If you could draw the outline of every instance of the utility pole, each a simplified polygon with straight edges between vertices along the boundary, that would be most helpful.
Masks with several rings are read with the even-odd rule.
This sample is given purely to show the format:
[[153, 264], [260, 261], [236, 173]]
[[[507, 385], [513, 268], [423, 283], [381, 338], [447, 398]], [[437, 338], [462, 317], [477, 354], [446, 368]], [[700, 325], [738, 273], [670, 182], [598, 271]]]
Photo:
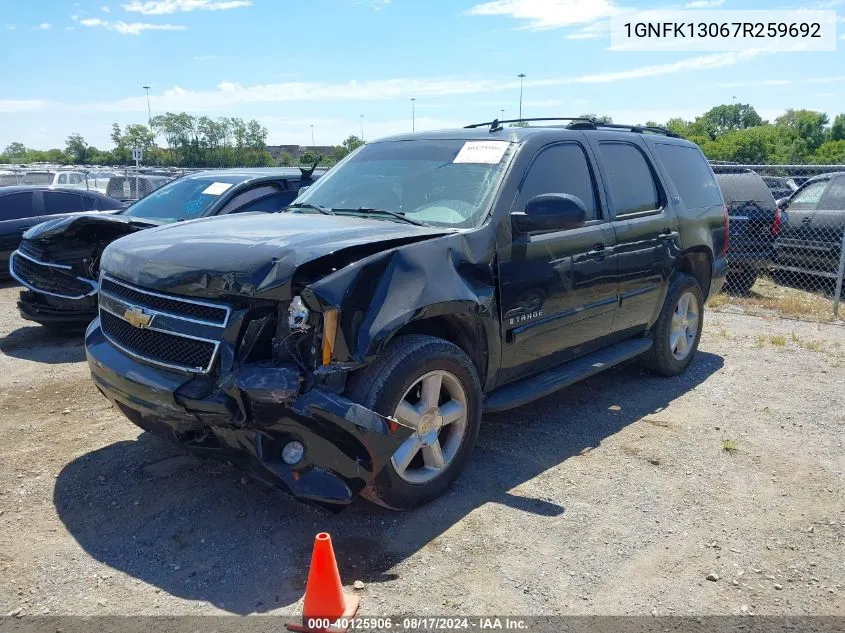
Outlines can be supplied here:
[[412, 132], [416, 131], [415, 130], [415, 103], [416, 99], [412, 97], [411, 99], [412, 113]]
[[526, 76], [524, 73], [521, 73], [517, 76], [520, 80], [520, 86], [519, 109], [519, 120], [522, 121], [522, 113], [523, 91], [523, 81]]
[[363, 125], [364, 118], [364, 114], [360, 114], [360, 130], [361, 134], [360, 138], [363, 143], [364, 141], [364, 123]]
[[152, 132], [151, 113], [150, 102], [149, 97], [150, 85], [146, 85], [142, 87], [146, 92], [146, 97], [148, 109], [148, 124]]
[[311, 131], [312, 149], [315, 149], [314, 132], [314, 125], [312, 124], [310, 125]]
[[501, 113], [500, 120], [504, 120], [504, 115], [505, 109], [501, 109], [500, 112]]

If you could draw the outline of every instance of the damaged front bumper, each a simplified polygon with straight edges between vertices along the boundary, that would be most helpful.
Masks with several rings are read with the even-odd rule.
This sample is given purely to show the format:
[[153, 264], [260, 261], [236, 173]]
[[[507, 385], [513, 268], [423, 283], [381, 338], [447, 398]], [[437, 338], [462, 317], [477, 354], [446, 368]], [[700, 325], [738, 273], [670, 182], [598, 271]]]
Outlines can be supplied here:
[[[300, 500], [317, 504], [339, 512], [354, 499], [382, 469], [399, 446], [413, 431], [322, 386], [308, 386], [312, 381], [295, 365], [247, 364], [217, 378], [154, 367], [133, 358], [111, 344], [104, 335], [97, 318], [86, 331], [86, 354], [94, 382], [100, 391], [139, 427], [195, 453], [226, 458], [253, 472], [257, 477], [284, 489]], [[305, 448], [301, 459], [293, 464], [286, 463], [281, 452], [290, 442], [298, 442]]]

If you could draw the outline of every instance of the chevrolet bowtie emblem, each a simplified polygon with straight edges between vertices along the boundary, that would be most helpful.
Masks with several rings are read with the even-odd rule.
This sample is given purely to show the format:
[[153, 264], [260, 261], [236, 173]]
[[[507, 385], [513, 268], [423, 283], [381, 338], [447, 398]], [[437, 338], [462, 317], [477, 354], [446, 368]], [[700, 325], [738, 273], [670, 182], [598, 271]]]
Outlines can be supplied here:
[[142, 308], [129, 308], [124, 313], [123, 318], [132, 325], [138, 328], [145, 328], [149, 326], [153, 319], [153, 315], [147, 314]]

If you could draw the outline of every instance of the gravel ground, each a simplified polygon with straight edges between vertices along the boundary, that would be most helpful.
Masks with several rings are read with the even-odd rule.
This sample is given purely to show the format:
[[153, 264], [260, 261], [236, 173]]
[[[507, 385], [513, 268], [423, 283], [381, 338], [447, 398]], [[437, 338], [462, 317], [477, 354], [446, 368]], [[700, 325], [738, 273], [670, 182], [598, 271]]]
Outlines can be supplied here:
[[845, 434], [845, 327], [710, 313], [698, 356], [684, 377], [661, 380], [628, 363], [519, 410], [487, 418], [470, 466], [449, 495], [415, 512], [393, 513], [359, 501], [338, 517], [304, 506], [223, 464], [190, 458], [129, 424], [91, 385], [79, 336], [54, 337], [20, 319], [15, 308], [17, 289], [7, 284], [0, 291], [0, 614], [132, 614], [295, 613], [300, 607], [313, 535], [322, 529], [331, 532], [345, 584], [363, 580], [361, 615], [438, 614], [845, 614]]

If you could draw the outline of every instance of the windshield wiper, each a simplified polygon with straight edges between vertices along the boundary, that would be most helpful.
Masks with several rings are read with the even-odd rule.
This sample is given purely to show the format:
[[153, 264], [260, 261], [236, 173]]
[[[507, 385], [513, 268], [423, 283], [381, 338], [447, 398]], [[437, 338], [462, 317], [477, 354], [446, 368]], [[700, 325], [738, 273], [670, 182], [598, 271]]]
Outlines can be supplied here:
[[384, 215], [392, 217], [413, 225], [429, 227], [429, 225], [422, 221], [409, 217], [404, 213], [390, 210], [375, 208], [360, 207], [353, 209], [341, 209], [339, 208], [333, 209], [334, 211], [350, 213], [360, 213], [378, 215]]
[[285, 209], [297, 208], [306, 209], [312, 209], [317, 211], [322, 214], [327, 215], [335, 215], [333, 211], [327, 208], [322, 206], [309, 203], [295, 203], [287, 206]]

